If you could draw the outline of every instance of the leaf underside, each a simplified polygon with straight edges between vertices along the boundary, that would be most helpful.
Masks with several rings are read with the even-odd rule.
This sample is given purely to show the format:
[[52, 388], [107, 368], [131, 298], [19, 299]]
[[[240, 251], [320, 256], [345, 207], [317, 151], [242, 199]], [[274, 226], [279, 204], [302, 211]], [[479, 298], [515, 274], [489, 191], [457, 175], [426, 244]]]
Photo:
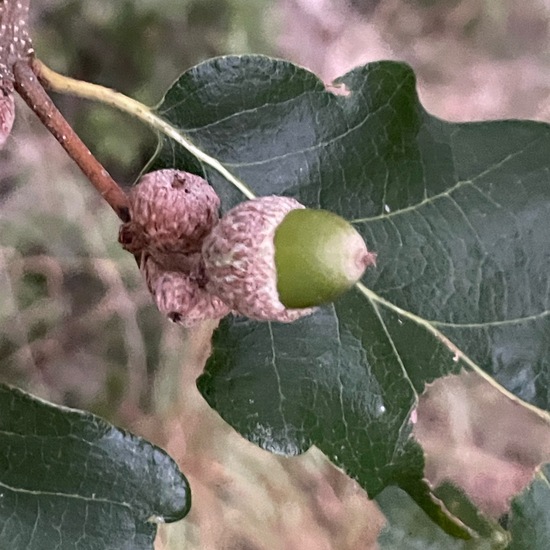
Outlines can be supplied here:
[[0, 547], [17, 550], [86, 549], [90, 548], [139, 550], [152, 549], [158, 522], [180, 520], [189, 511], [190, 495], [186, 479], [168, 455], [144, 440], [110, 425], [94, 415], [51, 405], [17, 390], [0, 385]]
[[[208, 403], [247, 438], [272, 452], [298, 454], [315, 444], [362, 485], [372, 498], [392, 484], [407, 490], [446, 530], [466, 537], [466, 530], [452, 524], [432, 500], [423, 478], [424, 461], [421, 448], [411, 437], [411, 415], [427, 382], [464, 369], [482, 371], [523, 400], [542, 409], [549, 409], [550, 281], [550, 175], [548, 168], [550, 125], [525, 120], [458, 124], [447, 123], [428, 114], [418, 102], [413, 71], [401, 63], [381, 62], [359, 67], [335, 81], [348, 93], [334, 96], [315, 75], [288, 62], [257, 56], [212, 59], [184, 73], [168, 92], [156, 111], [203, 151], [218, 161], [256, 195], [280, 194], [295, 197], [308, 207], [325, 208], [351, 220], [378, 258], [377, 267], [368, 269], [361, 284], [335, 303], [291, 325], [225, 318], [214, 337], [214, 351], [198, 384]], [[175, 167], [203, 174], [221, 195], [224, 210], [243, 200], [243, 194], [207, 163], [198, 161], [173, 140], [162, 140], [151, 168]]]

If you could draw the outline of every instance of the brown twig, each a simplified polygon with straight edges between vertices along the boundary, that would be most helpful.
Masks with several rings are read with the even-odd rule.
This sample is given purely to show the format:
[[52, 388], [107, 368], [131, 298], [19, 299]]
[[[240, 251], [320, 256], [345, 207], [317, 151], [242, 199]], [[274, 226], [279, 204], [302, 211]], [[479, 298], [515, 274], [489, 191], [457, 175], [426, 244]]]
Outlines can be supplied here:
[[90, 181], [123, 222], [130, 220], [127, 195], [117, 184], [82, 141], [57, 108], [36, 77], [28, 61], [17, 61], [13, 68], [15, 80], [15, 89], [53, 135]]

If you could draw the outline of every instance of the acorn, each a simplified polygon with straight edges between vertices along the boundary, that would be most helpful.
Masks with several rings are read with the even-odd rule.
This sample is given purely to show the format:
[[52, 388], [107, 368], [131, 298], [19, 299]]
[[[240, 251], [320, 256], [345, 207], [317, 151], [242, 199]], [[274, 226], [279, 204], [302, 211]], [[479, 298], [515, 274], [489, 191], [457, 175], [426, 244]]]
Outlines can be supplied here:
[[359, 280], [369, 265], [375, 265], [376, 254], [369, 252], [362, 237], [351, 224], [339, 216], [326, 210], [309, 209], [290, 197], [268, 196], [241, 203], [227, 213], [204, 240], [202, 252], [207, 282], [206, 287], [209, 292], [218, 296], [235, 312], [253, 319], [271, 321], [290, 322], [313, 312], [315, 307], [334, 300]]
[[187, 328], [191, 328], [204, 321], [222, 318], [230, 312], [230, 308], [219, 298], [210, 294], [204, 287], [204, 271], [200, 254], [190, 255], [188, 261], [193, 263], [188, 272], [174, 271], [166, 271], [158, 264], [152, 256], [145, 254], [142, 260], [141, 270], [145, 278], [147, 285], [160, 312], [165, 315], [172, 321]]
[[178, 259], [190, 253], [199, 252], [204, 238], [218, 221], [219, 198], [213, 188], [201, 177], [187, 172], [171, 169], [164, 169], [145, 174], [129, 193], [129, 205], [131, 221], [120, 227], [119, 240], [126, 250], [136, 254], [146, 249], [158, 262], [163, 263], [167, 260], [177, 265]]

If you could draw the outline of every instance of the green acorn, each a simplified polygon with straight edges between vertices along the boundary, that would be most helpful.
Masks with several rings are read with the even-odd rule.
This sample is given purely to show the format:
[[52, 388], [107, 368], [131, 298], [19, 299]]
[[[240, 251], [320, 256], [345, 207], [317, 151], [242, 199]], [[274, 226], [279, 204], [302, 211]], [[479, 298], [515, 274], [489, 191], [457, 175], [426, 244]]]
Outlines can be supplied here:
[[311, 313], [316, 306], [332, 301], [358, 281], [368, 266], [375, 264], [376, 255], [368, 251], [363, 239], [351, 224], [336, 214], [323, 210], [308, 209], [294, 199], [286, 197], [268, 196], [241, 203], [226, 214], [204, 240], [202, 250], [209, 292], [216, 295], [235, 311], [252, 319], [289, 322]]

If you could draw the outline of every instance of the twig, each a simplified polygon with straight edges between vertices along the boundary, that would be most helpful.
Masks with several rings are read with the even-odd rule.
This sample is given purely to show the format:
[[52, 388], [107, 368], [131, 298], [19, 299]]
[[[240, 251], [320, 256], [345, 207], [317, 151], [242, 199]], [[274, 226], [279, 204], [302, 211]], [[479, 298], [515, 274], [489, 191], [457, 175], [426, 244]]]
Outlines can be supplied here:
[[20, 95], [62, 146], [122, 221], [126, 222], [130, 220], [127, 195], [112, 178], [78, 136], [57, 108], [38, 80], [27, 61], [17, 61], [13, 67], [13, 71], [15, 79], [15, 88]]

